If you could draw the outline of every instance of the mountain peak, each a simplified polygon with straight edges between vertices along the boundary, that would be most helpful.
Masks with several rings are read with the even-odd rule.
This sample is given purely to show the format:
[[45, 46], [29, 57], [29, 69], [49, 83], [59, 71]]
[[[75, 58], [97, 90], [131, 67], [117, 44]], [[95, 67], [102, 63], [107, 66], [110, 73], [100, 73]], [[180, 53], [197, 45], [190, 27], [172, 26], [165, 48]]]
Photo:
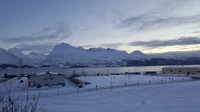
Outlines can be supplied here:
[[80, 50], [85, 50], [83, 47], [79, 46], [79, 47], [76, 48]]
[[54, 50], [57, 49], [61, 50], [64, 49], [62, 50], [67, 49], [71, 49], [76, 48], [71, 45], [67, 43], [62, 43], [57, 45], [54, 47]]
[[8, 49], [9, 52], [18, 57], [23, 58], [25, 57], [25, 53], [24, 55], [20, 50], [15, 47]]
[[136, 51], [131, 52], [131, 54], [140, 54], [144, 55], [144, 53], [138, 50], [134, 50]]
[[61, 43], [60, 46], [67, 47], [73, 47], [73, 46], [67, 43]]
[[13, 50], [15, 50], [20, 51], [15, 47], [8, 49], [8, 51]]
[[17, 64], [19, 59], [20, 58], [18, 58], [11, 53], [12, 52], [7, 51], [4, 49], [0, 48], [0, 53], [1, 57], [0, 64]]

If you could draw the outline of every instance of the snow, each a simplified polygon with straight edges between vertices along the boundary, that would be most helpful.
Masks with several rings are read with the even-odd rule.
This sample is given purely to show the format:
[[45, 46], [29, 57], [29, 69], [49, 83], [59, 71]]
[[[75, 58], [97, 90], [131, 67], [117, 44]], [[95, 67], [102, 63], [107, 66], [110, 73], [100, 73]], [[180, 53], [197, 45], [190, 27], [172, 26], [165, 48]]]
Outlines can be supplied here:
[[138, 51], [131, 54], [129, 54], [125, 51], [121, 51], [113, 49], [107, 48], [91, 48], [87, 50], [81, 47], [77, 47], [71, 46], [72, 45], [65, 43], [61, 43], [63, 44], [57, 45], [55, 46], [52, 52], [48, 55], [46, 60], [42, 63], [44, 64], [48, 64], [53, 65], [61, 63], [66, 64], [64, 63], [79, 64], [87, 64], [91, 65], [95, 64], [104, 63], [104, 64], [109, 62], [112, 63], [122, 62], [123, 59], [130, 59], [128, 58], [135, 60], [142, 59], [148, 57], [148, 56]]
[[[46, 55], [42, 54], [37, 54], [39, 53], [32, 52], [26, 55], [24, 54], [18, 49], [14, 47], [15, 48], [12, 48], [8, 49], [8, 53], [9, 51], [13, 56], [14, 58], [18, 58], [18, 62], [12, 63], [15, 64], [19, 64], [19, 59], [21, 59], [22, 65], [36, 65], [34, 64], [38, 65], [39, 64], [46, 59]], [[9, 61], [9, 59], [11, 58], [7, 57]]]
[[19, 58], [18, 58], [11, 53], [1, 48], [0, 49], [0, 64], [17, 64], [19, 62]]
[[27, 57], [28, 59], [33, 61], [33, 63], [38, 63], [38, 64], [45, 60], [46, 59], [46, 55], [42, 54], [34, 53], [36, 52], [32, 52], [28, 54]]
[[150, 57], [149, 56], [145, 54], [140, 51], [133, 51], [133, 52], [129, 54], [129, 59], [137, 60], [144, 59], [149, 59]]
[[[35, 75], [43, 75], [47, 73], [45, 72], [40, 72], [42, 73], [38, 73]], [[49, 74], [58, 75], [58, 73], [54, 72], [49, 72]]]
[[[1, 86], [9, 87], [7, 88], [12, 88], [13, 91], [24, 89], [28, 87], [28, 79], [25, 77], [20, 78], [16, 77], [17, 78], [13, 78], [9, 80], [8, 81], [1, 84], [0, 85], [1, 89], [3, 87]], [[20, 81], [23, 81], [23, 83], [20, 83]]]
[[[199, 108], [200, 100], [200, 91], [196, 88], [198, 88], [200, 83], [198, 80], [194, 80], [189, 77], [184, 77], [182, 76], [176, 77], [172, 75], [162, 76], [156, 76], [134, 75], [112, 75], [108, 76], [96, 76], [80, 77], [78, 78], [84, 80], [91, 82], [91, 85], [87, 85], [83, 88], [78, 89], [72, 86], [69, 81], [66, 80], [66, 87], [55, 87], [47, 88], [45, 87], [40, 89], [34, 88], [29, 88], [29, 95], [30, 99], [33, 95], [38, 95], [40, 92], [40, 98], [39, 105], [45, 104], [49, 112], [81, 112], [79, 111], [86, 112], [146, 112], [196, 112], [200, 111], [200, 106]], [[15, 90], [15, 93], [21, 94], [19, 99], [24, 100], [26, 97], [26, 90]], [[114, 87], [111, 90], [111, 80]], [[127, 87], [123, 85], [127, 82]], [[97, 91], [96, 89], [95, 85], [98, 85]], [[169, 77], [174, 79], [173, 82]], [[136, 82], [140, 82], [139, 86]], [[163, 82], [160, 82], [162, 78]], [[151, 81], [151, 84], [148, 82]]]
[[104, 90], [100, 90], [88, 92], [82, 92], [73, 94], [69, 94], [62, 96], [55, 96], [50, 98], [48, 97], [40, 100], [40, 104], [45, 104], [49, 111], [50, 112], [61, 112], [59, 111], [66, 112], [108, 112], [199, 112], [200, 110], [199, 103], [200, 105], [200, 91], [196, 89], [199, 87], [200, 81], [194, 81], [192, 82], [173, 83], [169, 84], [163, 84], [147, 86], [139, 86], [129, 87], [117, 88], [113, 88], [112, 91], [110, 89]]
[[190, 80], [192, 78], [188, 77], [184, 77], [185, 76], [177, 77], [173, 77], [172, 75], [164, 76], [151, 76], [147, 75], [149, 76], [139, 75], [112, 75], [108, 76], [91, 76], [83, 77], [79, 77], [79, 79], [85, 82], [91, 82], [91, 84], [86, 86], [87, 87], [96, 87], [94, 86], [103, 87], [110, 87], [112, 83], [112, 86], [116, 86], [125, 85], [125, 82], [127, 85], [132, 84], [138, 84], [139, 81], [139, 84], [150, 84], [150, 83], [152, 84], [157, 83], [155, 84], [159, 83], [161, 84], [166, 82], [167, 83], [171, 83], [173, 78], [173, 81], [179, 81], [183, 80], [183, 77], [185, 81], [186, 80]]
[[[12, 48], [8, 50], [14, 56], [2, 56], [1, 59], [0, 64], [19, 64], [12, 58], [21, 58], [22, 60], [22, 65], [34, 65], [35, 67], [39, 67], [39, 65], [56, 65], [61, 64], [69, 66], [66, 64], [75, 65], [84, 65], [103, 66], [107, 65], [116, 66], [123, 65], [123, 59], [138, 60], [144, 59], [159, 58], [165, 58], [182, 59], [186, 57], [199, 57], [200, 53], [195, 51], [193, 52], [173, 52], [157, 54], [145, 54], [140, 51], [133, 51], [132, 53], [128, 53], [125, 51], [121, 51], [113, 49], [107, 48], [91, 48], [87, 50], [82, 47], [75, 47], [71, 45], [66, 43], [61, 43], [63, 44], [56, 45], [52, 51], [53, 52], [50, 52], [48, 56], [47, 56], [43, 54], [39, 54], [32, 52], [31, 53], [26, 55], [16, 48]], [[0, 55], [8, 55], [8, 53], [3, 52], [2, 53], [0, 49]]]
[[20, 58], [25, 58], [27, 56], [24, 54], [19, 50], [15, 47], [13, 48], [8, 49], [8, 51], [12, 53], [14, 55]]

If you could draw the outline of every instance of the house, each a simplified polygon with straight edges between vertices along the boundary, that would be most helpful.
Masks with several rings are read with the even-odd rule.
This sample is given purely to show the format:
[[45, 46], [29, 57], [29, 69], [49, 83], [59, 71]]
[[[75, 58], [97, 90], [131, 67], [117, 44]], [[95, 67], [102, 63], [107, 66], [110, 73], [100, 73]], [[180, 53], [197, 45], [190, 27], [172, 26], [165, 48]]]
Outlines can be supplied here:
[[43, 73], [39, 73], [29, 77], [29, 87], [34, 87], [41, 88], [43, 86], [56, 86], [58, 85], [65, 86], [65, 75], [59, 74], [60, 73], [48, 72], [41, 72]]

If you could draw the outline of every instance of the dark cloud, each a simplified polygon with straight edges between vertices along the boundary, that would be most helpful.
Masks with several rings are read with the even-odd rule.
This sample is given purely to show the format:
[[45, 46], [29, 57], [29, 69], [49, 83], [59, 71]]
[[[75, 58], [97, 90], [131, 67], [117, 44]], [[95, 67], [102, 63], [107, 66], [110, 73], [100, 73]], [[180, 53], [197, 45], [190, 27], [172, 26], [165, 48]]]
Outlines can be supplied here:
[[198, 37], [182, 37], [182, 38], [167, 40], [160, 40], [144, 41], [137, 41], [128, 43], [128, 45], [132, 46], [136, 46], [151, 47], [163, 47], [168, 46], [183, 45], [195, 45], [200, 44], [200, 38]]
[[59, 26], [55, 28], [45, 28], [38, 32], [32, 34], [28, 36], [12, 37], [10, 37], [0, 38], [0, 41], [8, 43], [15, 43], [30, 42], [36, 42], [47, 41], [62, 40], [68, 38], [72, 35], [72, 32], [68, 26], [62, 25], [63, 26]]
[[32, 45], [34, 44], [30, 45], [26, 44], [21, 44], [17, 46], [16, 46], [20, 51], [25, 52], [33, 52], [34, 51], [35, 52], [47, 54], [52, 51], [52, 50], [55, 45], [56, 44], [38, 44]]
[[199, 34], [200, 32], [200, 31], [195, 31], [192, 33], [196, 33]]
[[200, 14], [185, 16], [176, 16], [178, 17], [174, 16], [178, 13], [179, 9], [181, 9], [191, 1], [186, 0], [182, 0], [176, 1], [176, 0], [174, 1], [168, 1], [164, 2], [157, 7], [156, 7], [137, 16], [131, 16], [126, 18], [120, 22], [116, 25], [116, 28], [127, 28], [131, 30], [132, 31], [137, 30], [135, 31], [140, 31], [154, 29], [162, 28], [167, 27], [177, 26], [189, 24], [200, 23]]
[[117, 25], [116, 28], [130, 28], [131, 30], [135, 30], [139, 31], [153, 29], [161, 28], [166, 27], [178, 26], [182, 25], [191, 24], [200, 23], [200, 14], [196, 15], [190, 16], [179, 17], [176, 17], [164, 18], [153, 16], [147, 16], [143, 15], [136, 17], [131, 17], [124, 20]]

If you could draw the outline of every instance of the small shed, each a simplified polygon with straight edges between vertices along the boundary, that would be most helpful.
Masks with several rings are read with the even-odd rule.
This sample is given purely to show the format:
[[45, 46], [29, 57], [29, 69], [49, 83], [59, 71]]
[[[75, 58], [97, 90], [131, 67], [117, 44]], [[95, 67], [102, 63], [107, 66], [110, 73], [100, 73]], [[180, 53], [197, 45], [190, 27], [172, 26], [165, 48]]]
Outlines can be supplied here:
[[59, 86], [57, 85], [65, 86], [65, 75], [53, 72], [41, 72], [43, 73], [39, 73], [29, 77], [29, 85], [30, 87], [34, 87], [41, 88], [43, 86]]

